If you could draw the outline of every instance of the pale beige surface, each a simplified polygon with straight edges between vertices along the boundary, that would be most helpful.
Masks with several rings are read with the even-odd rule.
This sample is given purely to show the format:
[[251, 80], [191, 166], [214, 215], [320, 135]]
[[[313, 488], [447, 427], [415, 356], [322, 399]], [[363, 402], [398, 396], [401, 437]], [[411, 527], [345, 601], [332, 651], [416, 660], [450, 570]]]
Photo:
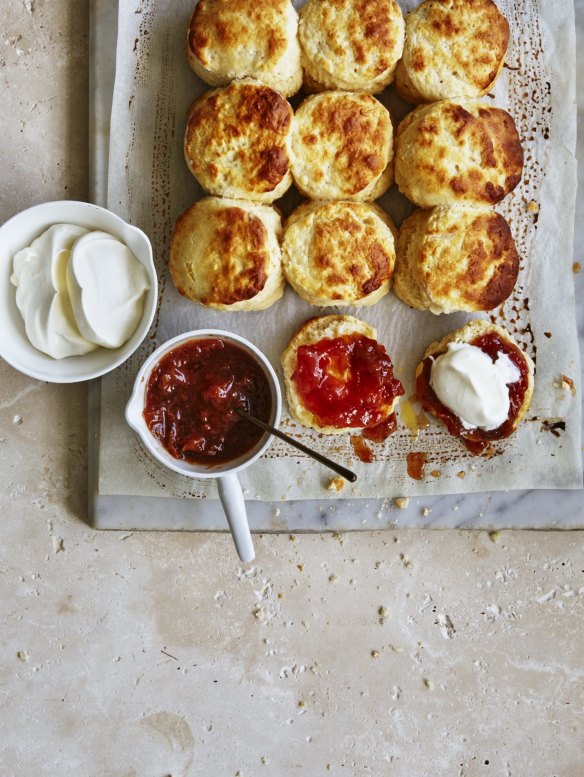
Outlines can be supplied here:
[[[27, 379], [0, 362], [0, 689], [0, 775], [8, 777], [141, 777], [327, 775], [578, 777], [582, 775], [584, 683], [584, 536], [580, 533], [507, 532], [491, 538], [483, 533], [408, 531], [344, 536], [264, 537], [256, 539], [257, 562], [247, 570], [238, 565], [228, 536], [184, 534], [98, 534], [83, 524], [86, 466], [86, 388], [49, 386]], [[3, 220], [24, 207], [50, 198], [86, 196], [87, 9], [75, 0], [0, 0], [2, 81], [0, 215]], [[422, 507], [412, 499], [411, 515]]]

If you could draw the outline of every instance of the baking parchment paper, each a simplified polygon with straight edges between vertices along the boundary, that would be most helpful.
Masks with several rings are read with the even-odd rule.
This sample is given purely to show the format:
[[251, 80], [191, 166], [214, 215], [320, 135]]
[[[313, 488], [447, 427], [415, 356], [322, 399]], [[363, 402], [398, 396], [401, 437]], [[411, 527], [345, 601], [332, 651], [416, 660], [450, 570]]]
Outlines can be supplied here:
[[[576, 178], [575, 145], [576, 127], [574, 14], [572, 0], [498, 0], [511, 26], [511, 39], [504, 72], [488, 101], [506, 109], [514, 116], [526, 152], [522, 183], [497, 209], [509, 220], [522, 260], [518, 284], [512, 297], [492, 317], [506, 327], [536, 362], [536, 388], [528, 417], [514, 436], [496, 445], [491, 458], [474, 457], [435, 421], [415, 437], [405, 424], [383, 444], [373, 444], [374, 464], [358, 462], [348, 437], [327, 437], [298, 426], [284, 414], [282, 428], [318, 450], [354, 468], [359, 481], [337, 495], [344, 497], [384, 497], [535, 488], [577, 488], [582, 486], [579, 352], [575, 319], [572, 246]], [[124, 420], [124, 407], [140, 364], [157, 345], [178, 333], [204, 327], [227, 329], [243, 335], [260, 347], [279, 371], [279, 356], [298, 326], [310, 316], [338, 311], [312, 307], [287, 288], [284, 298], [266, 311], [242, 313], [212, 312], [178, 295], [167, 270], [170, 234], [176, 217], [203, 194], [184, 163], [182, 142], [188, 107], [207, 88], [188, 67], [185, 54], [186, 31], [194, 0], [121, 0], [109, 160], [108, 207], [147, 232], [153, 243], [160, 283], [160, 304], [151, 336], [123, 367], [102, 379], [99, 478], [100, 494], [216, 497], [214, 482], [187, 479], [168, 472], [150, 458]], [[474, 317], [465, 314], [439, 315], [409, 309], [391, 293], [371, 308], [339, 308], [376, 326], [379, 341], [385, 345], [409, 397], [414, 394], [414, 370], [427, 345]], [[247, 498], [273, 501], [335, 497], [327, 488], [330, 474], [283, 443], [275, 440], [264, 458], [240, 475]], [[414, 208], [393, 188], [379, 202], [399, 224]], [[406, 474], [406, 455], [413, 450], [426, 452], [425, 479], [416, 482]], [[390, 109], [396, 123], [411, 109], [390, 87], [379, 97]], [[287, 213], [301, 200], [295, 191], [276, 203]], [[576, 397], [560, 376], [574, 380]], [[400, 2], [405, 13], [417, 2]]]

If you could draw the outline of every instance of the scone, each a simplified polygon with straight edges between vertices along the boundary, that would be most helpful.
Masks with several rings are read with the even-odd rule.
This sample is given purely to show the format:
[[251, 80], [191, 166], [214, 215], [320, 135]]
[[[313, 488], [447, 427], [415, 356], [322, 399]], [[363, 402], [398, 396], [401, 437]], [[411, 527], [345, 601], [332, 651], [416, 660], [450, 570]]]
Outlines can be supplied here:
[[523, 151], [514, 120], [505, 110], [476, 101], [442, 101], [417, 108], [404, 118], [397, 129], [395, 155], [395, 178], [400, 191], [409, 199], [422, 208], [460, 204], [492, 205], [500, 201], [516, 187], [521, 178], [523, 163]]
[[444, 423], [451, 434], [462, 439], [471, 452], [478, 454], [484, 452], [493, 441], [505, 438], [513, 433], [527, 412], [533, 395], [534, 365], [530, 357], [520, 349], [505, 329], [483, 320], [475, 320], [429, 346], [416, 370], [416, 395], [423, 408]]
[[228, 311], [243, 311], [266, 309], [282, 296], [284, 283], [279, 242], [281, 231], [281, 217], [274, 207], [248, 202], [210, 197], [198, 201], [178, 218], [172, 234], [170, 252], [170, 269], [173, 280], [179, 292], [190, 299], [210, 308]]
[[379, 207], [372, 204], [336, 201], [307, 203], [298, 207], [286, 222], [282, 248], [282, 260], [286, 278], [299, 295], [312, 304], [322, 306], [361, 306], [374, 304], [389, 291], [395, 260], [395, 239], [397, 233], [389, 216]]
[[509, 41], [509, 24], [493, 0], [426, 0], [405, 17], [405, 41], [402, 59], [398, 63], [395, 79], [396, 89], [403, 98], [412, 103], [432, 102], [451, 98], [476, 98], [485, 94], [492, 88], [502, 69]]
[[371, 430], [386, 424], [391, 418], [399, 398], [404, 392], [402, 385], [394, 376], [392, 363], [383, 346], [376, 341], [376, 330], [366, 323], [348, 315], [333, 315], [310, 319], [301, 326], [282, 355], [282, 360], [288, 404], [291, 415], [301, 424], [314, 428], [325, 434], [338, 434], [359, 429]]
[[393, 80], [397, 63], [402, 54], [404, 38], [404, 19], [396, 0], [309, 0], [300, 10], [299, 37], [301, 46], [306, 88], [310, 91], [322, 91], [328, 89], [338, 89], [358, 92], [379, 93]]
[[292, 172], [295, 184], [302, 194], [314, 200], [332, 200], [349, 199], [359, 201], [371, 201], [382, 195], [393, 182], [393, 129], [389, 111], [371, 95], [332, 91], [310, 97], [301, 104], [294, 116], [292, 138]]
[[402, 223], [396, 246], [396, 261], [394, 273], [394, 292], [406, 304], [419, 309], [426, 309], [436, 314], [460, 311], [489, 311], [502, 304], [512, 292], [518, 275], [520, 261], [508, 223], [501, 215], [486, 207], [457, 207], [416, 211]]
[[292, 183], [290, 164], [290, 147], [293, 111], [286, 99], [278, 92], [256, 81], [247, 79], [234, 82], [225, 88], [208, 92], [196, 101], [190, 109], [184, 144], [185, 158], [190, 170], [205, 190], [214, 195], [269, 203], [283, 195]]
[[190, 20], [187, 37], [187, 55], [190, 66], [202, 80], [213, 86], [224, 85], [235, 79], [252, 77], [288, 96], [295, 94], [302, 84], [302, 71], [297, 33], [298, 16], [290, 0], [199, 0]]

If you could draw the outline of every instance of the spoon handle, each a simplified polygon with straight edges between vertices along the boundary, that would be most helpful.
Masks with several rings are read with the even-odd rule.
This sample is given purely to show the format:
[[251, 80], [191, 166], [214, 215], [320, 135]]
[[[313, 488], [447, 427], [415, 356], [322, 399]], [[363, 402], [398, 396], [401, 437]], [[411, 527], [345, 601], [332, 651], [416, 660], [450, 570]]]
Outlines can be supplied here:
[[350, 470], [313, 450], [276, 428], [236, 407], [236, 412], [243, 418], [254, 424], [263, 430], [268, 432], [291, 445], [332, 470], [342, 477], [351, 482], [357, 481], [357, 475]]

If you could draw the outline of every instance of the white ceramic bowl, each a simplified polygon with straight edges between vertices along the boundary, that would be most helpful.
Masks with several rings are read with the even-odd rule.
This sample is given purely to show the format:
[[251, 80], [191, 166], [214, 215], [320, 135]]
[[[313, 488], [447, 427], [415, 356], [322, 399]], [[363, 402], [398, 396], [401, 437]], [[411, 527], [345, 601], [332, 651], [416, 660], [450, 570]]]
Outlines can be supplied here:
[[[32, 207], [16, 215], [0, 227], [0, 356], [20, 372], [37, 379], [55, 383], [72, 383], [92, 379], [109, 372], [125, 362], [144, 339], [152, 323], [156, 309], [158, 285], [150, 240], [141, 230], [128, 224], [112, 212], [93, 204], [74, 201], [55, 201]], [[102, 230], [111, 234], [125, 243], [146, 269], [150, 282], [150, 288], [145, 297], [143, 315], [137, 328], [129, 340], [117, 349], [99, 348], [87, 354], [56, 360], [34, 348], [27, 337], [23, 320], [16, 305], [16, 290], [10, 281], [13, 258], [18, 251], [26, 247], [47, 228], [56, 223], [70, 223], [94, 230]]]

